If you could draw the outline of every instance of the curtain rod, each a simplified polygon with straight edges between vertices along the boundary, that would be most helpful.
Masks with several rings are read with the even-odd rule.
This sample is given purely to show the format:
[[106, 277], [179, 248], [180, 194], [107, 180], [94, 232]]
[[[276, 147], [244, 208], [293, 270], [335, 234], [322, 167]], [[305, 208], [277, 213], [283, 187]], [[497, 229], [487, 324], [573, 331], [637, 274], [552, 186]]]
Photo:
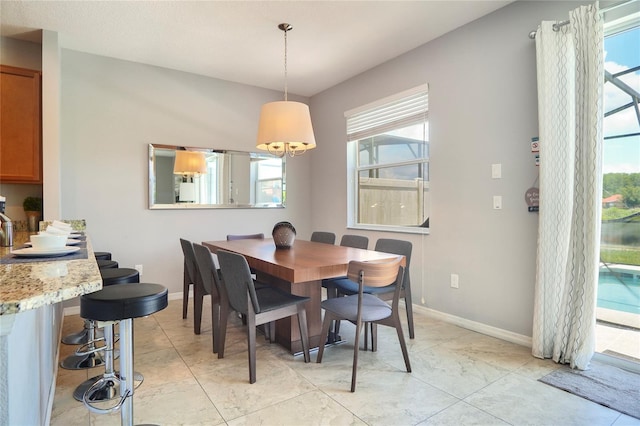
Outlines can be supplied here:
[[[569, 19], [564, 21], [562, 21], [555, 23], [554, 23], [552, 27], [554, 32], [559, 32], [560, 28], [570, 23]], [[529, 33], [529, 38], [531, 39], [535, 39], [537, 31], [538, 30], [534, 30]]]
[[[630, 3], [638, 0], [623, 0], [610, 5], [611, 6], [600, 8], [601, 13], [607, 12]], [[570, 23], [569, 19], [568, 20], [562, 21], [553, 24], [553, 31], [557, 32], [562, 27]], [[529, 38], [533, 40], [536, 36], [537, 30], [529, 31]]]

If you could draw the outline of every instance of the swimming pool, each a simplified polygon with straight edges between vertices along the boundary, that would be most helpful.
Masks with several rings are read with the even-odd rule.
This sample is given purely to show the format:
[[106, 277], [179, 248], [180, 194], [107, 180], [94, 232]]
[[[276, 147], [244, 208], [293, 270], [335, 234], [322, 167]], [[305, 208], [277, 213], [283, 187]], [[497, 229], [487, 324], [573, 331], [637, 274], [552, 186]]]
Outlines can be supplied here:
[[597, 302], [598, 307], [626, 312], [636, 314], [640, 314], [640, 279], [638, 275], [626, 273], [618, 273], [615, 275], [609, 271], [601, 271], [599, 275]]

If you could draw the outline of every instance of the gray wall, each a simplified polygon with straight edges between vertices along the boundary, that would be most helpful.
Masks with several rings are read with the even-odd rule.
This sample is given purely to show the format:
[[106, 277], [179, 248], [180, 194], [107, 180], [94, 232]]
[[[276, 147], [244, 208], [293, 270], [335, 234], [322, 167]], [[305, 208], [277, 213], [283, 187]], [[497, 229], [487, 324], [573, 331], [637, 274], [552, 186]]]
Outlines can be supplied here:
[[[530, 138], [537, 135], [537, 112], [535, 44], [527, 35], [543, 20], [568, 19], [567, 11], [578, 6], [578, 2], [517, 2], [313, 97], [310, 105], [319, 147], [312, 153], [312, 223], [314, 228], [342, 233], [351, 232], [369, 235], [372, 246], [378, 237], [406, 238], [414, 243], [411, 273], [414, 302], [434, 310], [526, 336], [531, 337], [538, 215], [528, 212], [524, 199], [525, 190], [533, 185], [538, 173], [530, 149]], [[346, 186], [345, 111], [424, 83], [429, 83], [431, 160], [430, 171], [430, 192], [432, 199], [430, 235], [421, 235], [352, 231], [345, 229], [347, 215]], [[503, 179], [491, 179], [492, 163], [501, 163]], [[492, 210], [492, 195], [503, 195], [503, 210]], [[450, 273], [459, 274], [461, 288], [453, 290], [450, 286]]]
[[290, 201], [286, 209], [224, 210], [148, 210], [148, 144], [152, 143], [249, 151], [254, 150], [259, 112], [263, 103], [280, 99], [281, 93], [170, 70], [62, 49], [61, 152], [61, 190], [63, 218], [84, 218], [95, 250], [110, 251], [121, 266], [126, 267], [142, 264], [144, 268], [142, 281], [165, 284], [171, 293], [182, 292], [182, 257], [179, 241], [180, 237], [195, 241], [224, 239], [226, 234], [262, 232], [269, 236], [275, 223], [284, 219], [293, 222], [302, 237], [310, 235], [311, 218], [308, 213], [310, 202], [310, 164], [312, 156], [298, 158], [288, 162]]

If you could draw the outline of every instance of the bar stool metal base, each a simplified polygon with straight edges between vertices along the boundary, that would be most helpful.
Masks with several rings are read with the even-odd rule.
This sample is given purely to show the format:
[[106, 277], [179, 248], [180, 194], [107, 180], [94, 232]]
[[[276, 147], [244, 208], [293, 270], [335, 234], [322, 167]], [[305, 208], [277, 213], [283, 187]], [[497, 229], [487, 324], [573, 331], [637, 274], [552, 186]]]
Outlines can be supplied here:
[[[111, 379], [107, 379], [104, 375], [95, 376], [89, 379], [77, 386], [73, 394], [74, 399], [81, 402], [83, 401], [84, 395], [88, 390], [102, 379], [105, 378], [100, 385], [91, 391], [91, 394], [87, 395], [87, 399], [92, 402], [105, 401], [119, 397], [120, 393], [120, 375], [115, 372], [115, 378]], [[137, 389], [141, 385], [144, 380], [144, 376], [138, 372], [134, 372], [134, 389]]]
[[104, 360], [101, 354], [97, 353], [91, 353], [93, 354], [81, 355], [72, 355], [66, 358], [60, 363], [60, 367], [66, 369], [72, 370], [76, 370], [92, 368], [104, 365]]
[[[88, 343], [89, 332], [89, 328], [82, 328], [84, 329], [76, 333], [70, 334], [62, 338], [61, 342], [68, 345], [80, 345]], [[96, 338], [102, 338], [103, 335], [101, 330], [95, 330]]]

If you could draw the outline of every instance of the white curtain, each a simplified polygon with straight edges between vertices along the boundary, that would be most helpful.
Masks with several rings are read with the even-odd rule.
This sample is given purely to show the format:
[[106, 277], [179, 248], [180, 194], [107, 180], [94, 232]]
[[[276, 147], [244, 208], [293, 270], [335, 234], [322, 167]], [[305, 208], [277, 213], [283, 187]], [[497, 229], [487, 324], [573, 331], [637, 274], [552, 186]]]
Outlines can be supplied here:
[[570, 364], [572, 368], [586, 369], [594, 352], [595, 344], [595, 313], [598, 276], [601, 209], [603, 51], [603, 26], [597, 3], [570, 11], [570, 24], [553, 29], [555, 22], [542, 22], [536, 33], [536, 46], [540, 151], [540, 207], [532, 350], [533, 355], [540, 358], [552, 358], [557, 362]]

